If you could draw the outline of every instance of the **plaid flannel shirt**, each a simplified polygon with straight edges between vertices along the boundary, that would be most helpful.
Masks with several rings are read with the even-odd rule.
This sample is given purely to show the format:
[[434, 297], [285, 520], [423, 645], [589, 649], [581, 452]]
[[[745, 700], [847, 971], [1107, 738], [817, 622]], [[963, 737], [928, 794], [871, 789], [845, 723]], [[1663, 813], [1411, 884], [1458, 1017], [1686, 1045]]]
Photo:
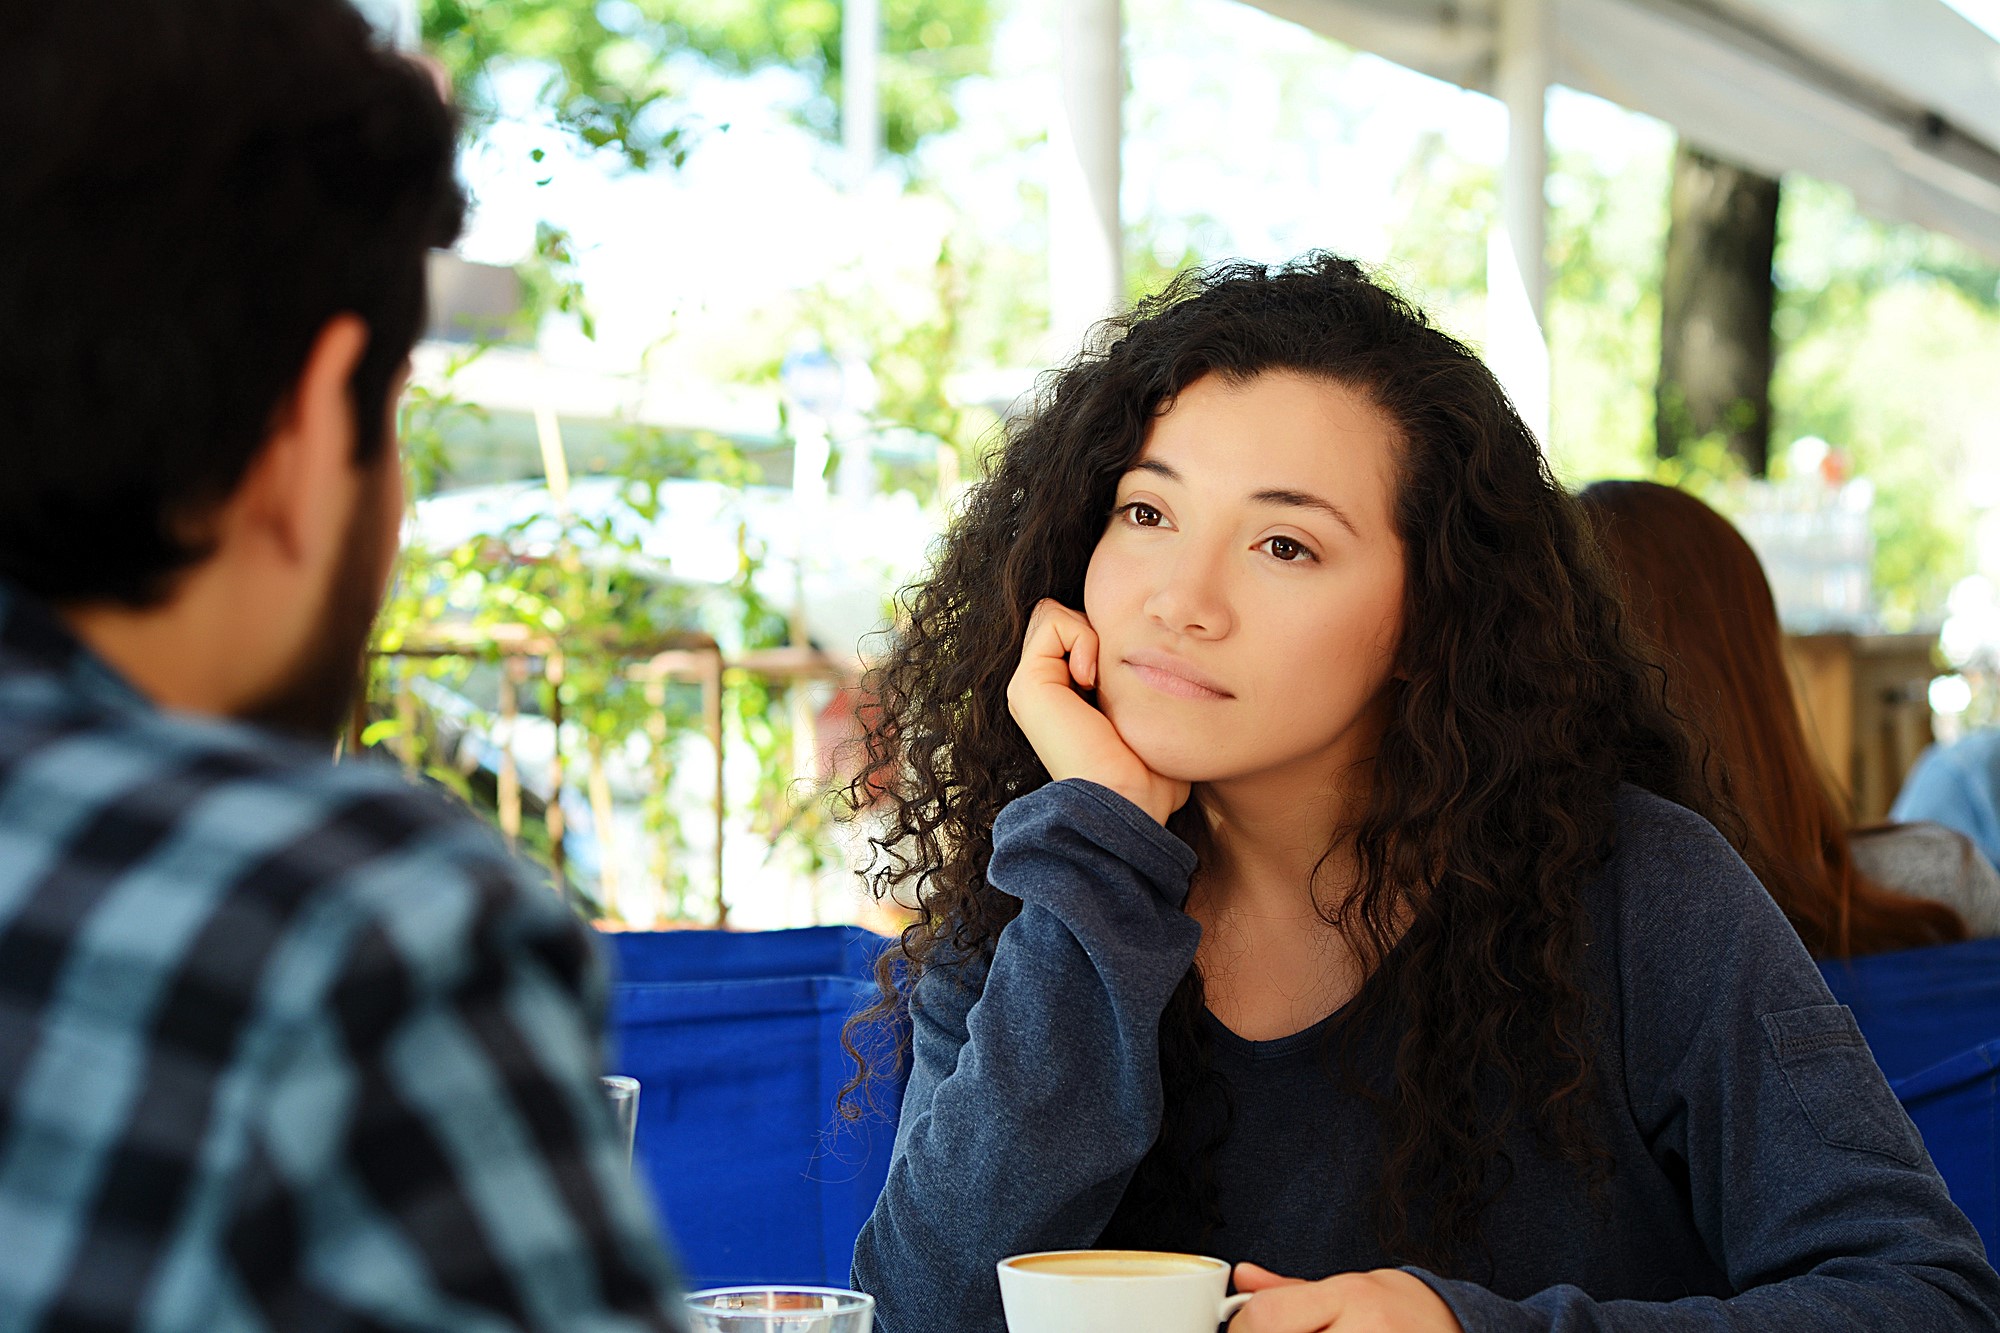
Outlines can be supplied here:
[[480, 823], [380, 765], [343, 765], [252, 728], [168, 714], [151, 706], [32, 600], [0, 584], [0, 1330], [670, 1330], [673, 1280], [646, 1204], [629, 1180], [598, 1083], [604, 981], [591, 933], [545, 888], [533, 885]]

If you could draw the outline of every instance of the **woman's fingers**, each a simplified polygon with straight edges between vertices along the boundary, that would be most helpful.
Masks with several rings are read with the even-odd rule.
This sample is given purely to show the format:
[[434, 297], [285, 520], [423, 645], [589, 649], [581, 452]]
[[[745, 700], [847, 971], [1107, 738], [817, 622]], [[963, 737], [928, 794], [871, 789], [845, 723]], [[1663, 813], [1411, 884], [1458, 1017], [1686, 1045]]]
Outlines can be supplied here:
[[1307, 1283], [1280, 1280], [1280, 1284], [1256, 1290], [1254, 1297], [1229, 1324], [1228, 1333], [1318, 1333], [1336, 1326], [1344, 1305], [1337, 1283], [1329, 1281]]
[[1023, 645], [1023, 666], [1029, 668], [1034, 684], [1072, 683], [1087, 691], [1096, 687], [1098, 639], [1086, 617], [1052, 599], [1043, 599], [1032, 615]]
[[1022, 661], [1023, 666], [1048, 666], [1065, 660], [1080, 630], [1087, 629], [1088, 623], [1082, 616], [1052, 599], [1044, 599], [1033, 612], [1024, 639]]
[[1053, 780], [1082, 777], [1124, 796], [1162, 824], [1188, 799], [1189, 784], [1154, 774], [1119, 734], [1109, 718], [1082, 694], [1099, 686], [1099, 639], [1085, 616], [1051, 599], [1038, 604], [1026, 629], [1020, 662], [1007, 687], [1007, 704], [1014, 719]]
[[1237, 1263], [1234, 1272], [1234, 1285], [1239, 1292], [1258, 1292], [1274, 1287], [1305, 1284], [1303, 1279], [1283, 1277], [1248, 1261]]
[[1236, 1285], [1254, 1296], [1229, 1325], [1229, 1333], [1374, 1333], [1464, 1333], [1449, 1307], [1420, 1279], [1399, 1269], [1343, 1274], [1311, 1283], [1292, 1282], [1249, 1265], [1238, 1265]]
[[1081, 688], [1088, 690], [1095, 689], [1097, 678], [1098, 637], [1093, 629], [1083, 622], [1069, 647], [1068, 660], [1071, 676]]

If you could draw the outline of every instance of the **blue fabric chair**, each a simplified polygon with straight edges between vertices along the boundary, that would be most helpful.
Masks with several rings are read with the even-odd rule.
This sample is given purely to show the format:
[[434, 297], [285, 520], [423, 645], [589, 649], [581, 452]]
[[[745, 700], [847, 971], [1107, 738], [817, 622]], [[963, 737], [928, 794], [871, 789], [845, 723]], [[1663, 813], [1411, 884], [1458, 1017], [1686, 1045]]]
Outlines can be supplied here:
[[[902, 1082], [876, 1092], [876, 1112], [854, 1123], [838, 1118], [835, 1100], [856, 1069], [840, 1043], [849, 1016], [875, 999], [874, 962], [888, 942], [862, 931], [830, 927], [762, 933], [680, 932], [611, 934], [616, 970], [612, 999], [615, 1069], [641, 1082], [636, 1167], [650, 1186], [689, 1282], [698, 1287], [767, 1282], [846, 1286], [853, 1243], [886, 1178]], [[870, 1034], [876, 1044], [892, 1038], [886, 1030]]]
[[1922, 1135], [1954, 1199], [1978, 1229], [1990, 1256], [2000, 1256], [2000, 1153], [1996, 1153], [1996, 1140], [2000, 1140], [2000, 1040], [1986, 1042], [1890, 1084]]
[[1821, 964], [1834, 996], [1851, 1007], [1876, 1059], [1923, 1138], [1954, 1199], [1974, 1223], [1991, 1254], [2000, 1255], [2000, 940], [1988, 939]]
[[659, 932], [613, 932], [604, 936], [613, 949], [615, 979], [622, 984], [749, 980], [777, 977], [842, 976], [871, 981], [874, 965], [890, 941], [858, 927], [825, 926], [760, 932], [694, 930]]

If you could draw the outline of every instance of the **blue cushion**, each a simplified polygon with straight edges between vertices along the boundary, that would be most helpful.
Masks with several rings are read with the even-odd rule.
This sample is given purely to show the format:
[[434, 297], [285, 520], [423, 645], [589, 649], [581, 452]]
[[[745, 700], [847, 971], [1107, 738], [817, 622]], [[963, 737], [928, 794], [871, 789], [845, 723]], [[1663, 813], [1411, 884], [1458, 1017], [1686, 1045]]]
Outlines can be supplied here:
[[1996, 1140], [2000, 1140], [2000, 1039], [1982, 1044], [1891, 1084], [1921, 1134], [1954, 1199], [1979, 1232], [1989, 1255], [2000, 1254], [2000, 1166], [1996, 1166]]
[[1820, 969], [1836, 998], [1850, 1007], [1880, 1066], [1892, 1081], [1928, 1068], [1984, 1042], [2000, 1038], [2000, 939], [1980, 940], [1823, 963]]
[[622, 982], [720, 981], [822, 975], [872, 979], [874, 962], [891, 941], [855, 926], [827, 926], [760, 932], [694, 930], [657, 932], [611, 932], [606, 935], [613, 952], [615, 978]]
[[1987, 939], [1823, 963], [1820, 968], [1836, 998], [1851, 1007], [1876, 1059], [1922, 1137], [1953, 1198], [1978, 1230], [1990, 1254], [2000, 1254], [2000, 940]]
[[[852, 1123], [837, 1116], [836, 1099], [856, 1068], [840, 1041], [849, 1016], [876, 998], [871, 959], [887, 942], [842, 927], [752, 935], [699, 932], [613, 935], [624, 973], [613, 989], [614, 1069], [641, 1082], [635, 1168], [650, 1186], [687, 1277], [696, 1287], [767, 1282], [846, 1286], [853, 1243], [886, 1177], [901, 1089], [900, 1077], [877, 1096], [873, 1114]], [[757, 967], [792, 968], [791, 974], [757, 975]]]

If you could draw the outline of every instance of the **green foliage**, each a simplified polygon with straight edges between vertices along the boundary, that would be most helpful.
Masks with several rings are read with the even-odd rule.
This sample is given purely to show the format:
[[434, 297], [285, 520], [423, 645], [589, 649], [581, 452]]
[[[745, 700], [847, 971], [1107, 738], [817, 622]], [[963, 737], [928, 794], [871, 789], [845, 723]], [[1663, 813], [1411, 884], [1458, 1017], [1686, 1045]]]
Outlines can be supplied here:
[[1664, 141], [1659, 152], [1637, 151], [1621, 162], [1606, 162], [1582, 153], [1557, 151], [1549, 176], [1551, 282], [1548, 319], [1553, 385], [1550, 452], [1568, 480], [1648, 468], [1654, 463], [1654, 391], [1660, 352], [1660, 285], [1666, 235], [1669, 158]]
[[1434, 132], [1420, 139], [1396, 186], [1401, 218], [1386, 265], [1406, 290], [1442, 323], [1472, 337], [1483, 320], [1487, 239], [1498, 198], [1496, 174], [1492, 167], [1456, 156]]
[[578, 275], [574, 239], [568, 231], [542, 220], [537, 225], [533, 252], [514, 269], [522, 284], [522, 334], [531, 335], [545, 317], [556, 312], [575, 318], [585, 338], [595, 339], [596, 319]]
[[[1802, 435], [1823, 436], [1874, 484], [1875, 590], [1878, 607], [1891, 629], [1937, 620], [1951, 584], [1970, 570], [1974, 491], [1938, 481], [1996, 467], [1976, 443], [1999, 417], [2000, 270], [1934, 233], [1877, 223], [1859, 214], [1843, 191], [1805, 178], [1786, 182], [1777, 265], [1779, 361], [1773, 387], [1773, 469], [1782, 475], [1785, 446]], [[1653, 427], [1670, 144], [1611, 163], [1557, 148], [1549, 178], [1551, 287], [1548, 324], [1554, 380], [1550, 455], [1556, 471], [1570, 485], [1605, 476], [1646, 476], [1688, 488], [1729, 511], [1732, 486], [1745, 475], [1717, 436], [1691, 442], [1675, 460], [1655, 457]], [[1403, 179], [1404, 221], [1398, 229], [1390, 269], [1447, 325], [1476, 341], [1483, 325], [1485, 245], [1498, 194], [1492, 169], [1454, 157], [1435, 139], [1421, 144]]]
[[1846, 193], [1818, 182], [1796, 178], [1785, 185], [1777, 262], [1778, 306], [1773, 322], [1782, 345], [1774, 387], [1774, 454], [1800, 435], [1819, 435], [1849, 456], [1856, 474], [1874, 481], [1875, 590], [1880, 611], [1891, 629], [1937, 622], [1950, 587], [1972, 569], [1973, 494], [1964, 484], [1939, 484], [1995, 465], [1976, 455], [1977, 440], [2000, 418], [2000, 379], [1990, 368], [2000, 360], [2000, 267], [1980, 260], [1952, 241], [1916, 228], [1884, 225], [1860, 216]]
[[1222, 227], [1210, 217], [1176, 219], [1172, 224], [1155, 214], [1129, 222], [1125, 228], [1125, 292], [1128, 303], [1159, 294], [1179, 273], [1204, 266], [1209, 260], [1209, 246], [1203, 243], [1222, 233]]
[[[816, 94], [802, 111], [804, 121], [829, 136], [838, 132], [838, 107], [841, 94], [841, 4], [832, 0], [657, 0], [644, 6], [681, 34], [687, 46], [726, 68], [746, 71], [778, 64], [800, 69], [813, 78]], [[951, 129], [958, 121], [949, 93], [957, 80], [987, 71], [993, 18], [989, 0], [883, 0], [882, 101], [885, 145], [892, 154], [909, 154], [924, 137]]]
[[590, 0], [421, 0], [420, 13], [423, 44], [450, 73], [459, 104], [467, 110], [475, 136], [496, 113], [486, 76], [500, 66], [526, 62], [548, 69], [540, 97], [561, 126], [592, 147], [612, 149], [641, 171], [663, 161], [678, 167], [686, 154], [687, 130], [674, 113], [662, 61], [668, 50], [642, 36], [613, 30], [604, 19], [609, 6]]
[[1730, 492], [1752, 478], [1743, 460], [1730, 449], [1727, 436], [1719, 431], [1686, 440], [1678, 454], [1667, 458], [1653, 457], [1641, 473], [1646, 479], [1683, 490], [1703, 499], [1722, 512], [1728, 513], [1738, 507]]
[[[398, 579], [380, 618], [362, 746], [380, 746], [497, 821], [498, 791], [464, 736], [494, 736], [499, 726], [500, 643], [516, 632], [548, 637], [562, 650], [560, 682], [549, 684], [539, 659], [529, 677], [542, 688], [519, 691], [522, 716], [552, 718], [559, 701], [568, 767], [564, 786], [584, 792], [597, 817], [599, 845], [607, 845], [613, 771], [637, 773], [639, 817], [651, 844], [645, 860], [661, 915], [670, 919], [709, 909], [691, 902], [681, 797], [675, 794], [676, 751], [705, 729], [698, 686], [635, 680], [631, 670], [657, 644], [686, 633], [711, 636], [731, 651], [783, 644], [786, 621], [753, 587], [763, 557], [740, 535], [736, 575], [720, 589], [682, 583], [643, 550], [643, 533], [661, 517], [661, 486], [690, 474], [741, 487], [755, 472], [726, 441], [706, 436], [696, 441], [643, 426], [629, 426], [620, 485], [608, 510], [584, 515], [553, 504], [542, 516], [444, 551], [406, 546]], [[444, 425], [476, 413], [451, 391], [449, 375], [471, 363], [476, 351], [454, 362], [443, 386], [413, 389], [404, 412], [411, 497], [427, 495], [440, 472]], [[521, 847], [551, 865], [547, 810], [524, 792]], [[737, 688], [729, 708], [736, 736], [756, 736], [757, 712], [778, 708], [767, 691]], [[605, 885], [571, 878], [565, 887], [593, 917], [616, 912]], [[761, 747], [760, 790], [789, 782], [790, 767]], [[440, 639], [468, 645], [468, 653], [446, 657], [398, 656]]]
[[[835, 0], [429, 0], [421, 2], [423, 41], [450, 73], [462, 104], [472, 112], [475, 131], [495, 110], [486, 76], [505, 65], [529, 62], [548, 71], [540, 97], [562, 127], [592, 147], [612, 150], [640, 171], [658, 164], [681, 165], [693, 138], [674, 100], [673, 61], [688, 53], [735, 73], [784, 65], [805, 75], [810, 91], [799, 111], [802, 121], [827, 137], [838, 135], [841, 86], [841, 5]], [[884, 0], [881, 91], [885, 144], [891, 154], [907, 155], [925, 138], [957, 123], [951, 92], [958, 80], [987, 70], [992, 20], [990, 0]]]
[[[999, 421], [987, 405], [963, 403], [947, 386], [953, 372], [966, 368], [971, 331], [965, 315], [977, 299], [973, 289], [993, 286], [992, 269], [964, 258], [959, 242], [947, 236], [926, 260], [920, 256], [895, 278], [878, 273], [873, 281], [850, 281], [854, 274], [840, 275], [801, 294], [767, 342], [773, 347], [789, 347], [804, 338], [841, 357], [866, 363], [875, 377], [878, 398], [864, 428], [910, 453], [931, 452], [935, 463], [881, 464], [887, 488], [909, 490], [925, 502], [948, 500], [958, 484], [979, 475], [985, 449], [997, 441]], [[772, 355], [741, 367], [740, 378], [749, 383], [777, 384], [781, 358]]]
[[[560, 644], [564, 664], [556, 697], [520, 699], [522, 713], [548, 715], [560, 702], [571, 784], [586, 788], [601, 823], [612, 769], [645, 770], [637, 801], [652, 845], [647, 874], [662, 887], [666, 915], [687, 915], [689, 882], [674, 765], [679, 742], [703, 729], [698, 688], [632, 680], [630, 648], [678, 631], [706, 631], [733, 653], [788, 643], [788, 618], [754, 589], [763, 556], [739, 533], [738, 574], [725, 588], [693, 591], [647, 558], [633, 534], [659, 518], [659, 483], [688, 475], [740, 488], [762, 477], [728, 441], [629, 426], [618, 432], [620, 488], [613, 516], [559, 512], [449, 551], [411, 550], [379, 628], [379, 650], [391, 655], [425, 635], [495, 636], [526, 629]], [[691, 57], [735, 74], [786, 66], [804, 75], [800, 120], [828, 138], [839, 132], [842, 6], [831, 0], [419, 0], [424, 44], [449, 73], [475, 139], [498, 118], [497, 77], [523, 68], [540, 77], [539, 101], [562, 131], [638, 170], [682, 165], [694, 139], [676, 90]], [[940, 250], [923, 293], [927, 316], [905, 322], [878, 304], [814, 302], [827, 346], [866, 349], [882, 385], [878, 426], [937, 440], [942, 469], [920, 480], [928, 488], [947, 488], [977, 459], [970, 441], [992, 424], [990, 415], [958, 405], [942, 386], [965, 337], [960, 325], [968, 269]], [[495, 815], [496, 791], [457, 736], [493, 730], [499, 675], [497, 649], [461, 658], [382, 657], [371, 680], [372, 719], [361, 736]], [[886, 149], [900, 155], [956, 123], [952, 92], [959, 80], [986, 70], [992, 21], [988, 0], [883, 0], [881, 93]], [[813, 869], [827, 860], [823, 802], [793, 800], [795, 690], [731, 671], [724, 696], [727, 744], [756, 754], [755, 825], [773, 847]], [[473, 348], [448, 366], [444, 386], [412, 389], [403, 413], [409, 494], [421, 498], [450, 480], [451, 451], [488, 428], [489, 415], [450, 391], [450, 378], [482, 354]], [[568, 232], [544, 222], [521, 266], [525, 338], [551, 313], [569, 315], [592, 337], [595, 323]], [[523, 849], [549, 859], [548, 814], [526, 798], [520, 835]], [[528, 166], [538, 170], [547, 154], [533, 149]]]
[[[1551, 459], [1557, 473], [1571, 484], [1604, 475], [1639, 475], [1652, 467], [1652, 397], [1659, 347], [1659, 279], [1665, 230], [1666, 154], [1638, 151], [1619, 163], [1557, 148], [1550, 168], [1548, 335], [1552, 368]], [[1444, 327], [1477, 347], [1484, 334], [1488, 237], [1499, 203], [1495, 169], [1454, 155], [1437, 135], [1421, 139], [1396, 188], [1402, 208], [1387, 269]]]
[[463, 400], [448, 387], [458, 374], [471, 365], [486, 350], [482, 346], [455, 353], [443, 372], [443, 388], [412, 381], [401, 400], [399, 427], [405, 476], [405, 493], [412, 502], [436, 492], [449, 474], [450, 462], [447, 440], [456, 425], [483, 423], [489, 416], [483, 408]]

